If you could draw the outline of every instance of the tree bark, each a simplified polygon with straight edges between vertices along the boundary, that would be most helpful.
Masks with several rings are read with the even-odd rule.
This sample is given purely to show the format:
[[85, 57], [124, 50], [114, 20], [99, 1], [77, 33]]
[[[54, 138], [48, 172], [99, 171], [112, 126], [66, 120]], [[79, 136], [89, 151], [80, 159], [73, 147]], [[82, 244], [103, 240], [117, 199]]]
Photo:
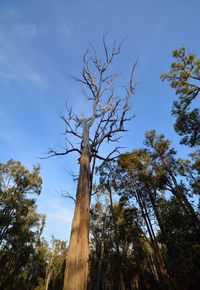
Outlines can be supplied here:
[[89, 248], [89, 235], [90, 213], [89, 211], [90, 207], [90, 192], [91, 182], [90, 161], [90, 157], [89, 146], [82, 148], [82, 154], [80, 158], [80, 168], [78, 184], [77, 190], [76, 205], [72, 224], [70, 240], [67, 260], [66, 265], [63, 290], [87, 290], [88, 270]]

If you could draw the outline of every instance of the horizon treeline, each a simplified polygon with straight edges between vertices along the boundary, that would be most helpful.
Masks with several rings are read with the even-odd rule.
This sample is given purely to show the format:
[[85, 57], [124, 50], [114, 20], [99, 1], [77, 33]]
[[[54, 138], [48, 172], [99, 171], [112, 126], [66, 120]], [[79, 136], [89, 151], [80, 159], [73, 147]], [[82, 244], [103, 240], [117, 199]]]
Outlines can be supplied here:
[[[161, 79], [168, 82], [175, 91], [178, 98], [173, 105], [172, 114], [175, 118], [175, 131], [181, 136], [180, 143], [192, 149], [187, 158], [180, 158], [181, 154], [173, 146], [173, 142], [165, 138], [164, 134], [159, 134], [154, 130], [150, 130], [145, 133], [144, 146], [140, 148], [135, 148], [130, 152], [121, 153], [117, 158], [104, 160], [100, 166], [94, 168], [94, 173], [100, 178], [93, 185], [93, 197], [90, 209], [89, 259], [88, 290], [198, 290], [200, 278], [200, 222], [199, 218], [200, 170], [200, 108], [196, 105], [200, 90], [200, 60], [196, 58], [195, 54], [189, 54], [184, 47], [173, 51], [174, 61], [171, 65], [169, 73], [162, 74]], [[37, 196], [42, 192], [42, 182], [39, 165], [34, 166], [32, 171], [26, 169], [19, 161], [10, 160], [6, 163], [0, 163], [0, 290], [61, 290], [64, 286], [64, 273], [68, 248], [67, 243], [53, 237], [50, 245], [42, 236], [45, 225], [45, 215], [37, 213]]]

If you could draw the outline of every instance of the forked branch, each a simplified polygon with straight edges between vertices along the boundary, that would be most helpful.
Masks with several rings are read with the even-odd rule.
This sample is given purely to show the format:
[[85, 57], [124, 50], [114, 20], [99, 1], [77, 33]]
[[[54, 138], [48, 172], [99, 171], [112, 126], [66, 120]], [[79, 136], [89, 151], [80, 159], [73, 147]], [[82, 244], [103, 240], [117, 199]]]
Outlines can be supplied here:
[[[83, 57], [83, 65], [80, 77], [72, 77], [77, 81], [81, 83], [83, 87], [84, 94], [89, 102], [91, 102], [91, 115], [88, 117], [83, 116], [78, 116], [73, 112], [71, 108], [66, 105], [66, 115], [60, 113], [60, 118], [65, 122], [65, 132], [63, 133], [66, 137], [67, 144], [70, 145], [62, 152], [58, 152], [52, 149], [48, 151], [49, 156], [66, 155], [72, 152], [82, 153], [82, 148], [86, 143], [89, 148], [90, 159], [95, 158], [103, 160], [111, 160], [111, 158], [115, 158], [115, 153], [119, 154], [120, 147], [118, 146], [111, 150], [111, 151], [106, 158], [99, 154], [99, 150], [102, 143], [106, 141], [109, 143], [118, 143], [121, 137], [119, 134], [128, 130], [125, 127], [126, 123], [134, 117], [129, 115], [130, 105], [130, 100], [135, 91], [135, 84], [133, 79], [135, 70], [137, 65], [137, 61], [132, 67], [128, 84], [125, 86], [124, 97], [118, 97], [119, 92], [116, 93], [114, 86], [116, 79], [120, 74], [110, 72], [110, 66], [116, 56], [120, 54], [121, 48], [121, 44], [114, 42], [111, 48], [109, 50], [106, 39], [106, 34], [103, 37], [103, 58], [98, 57], [97, 53], [92, 44], [86, 51]], [[73, 147], [74, 142], [70, 142], [71, 137], [77, 138], [81, 144], [80, 148]], [[84, 141], [88, 138], [88, 142]]]

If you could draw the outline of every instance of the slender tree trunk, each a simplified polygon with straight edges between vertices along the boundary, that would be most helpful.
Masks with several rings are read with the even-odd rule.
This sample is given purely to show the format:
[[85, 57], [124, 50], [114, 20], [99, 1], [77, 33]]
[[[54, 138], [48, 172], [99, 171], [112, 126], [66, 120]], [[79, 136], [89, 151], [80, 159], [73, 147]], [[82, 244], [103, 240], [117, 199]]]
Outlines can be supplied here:
[[50, 259], [50, 260], [46, 273], [45, 286], [45, 290], [48, 290], [49, 288], [49, 284], [51, 276], [52, 273], [50, 272], [52, 272], [51, 269], [53, 258], [53, 254], [52, 252]]
[[51, 276], [51, 272], [49, 271], [47, 275], [47, 276], [45, 284], [45, 290], [48, 290], [49, 288], [49, 284]]
[[125, 287], [125, 285], [123, 273], [121, 269], [120, 270], [120, 274], [119, 272], [120, 276], [120, 288], [118, 289], [122, 290], [126, 290]]
[[110, 208], [112, 216], [114, 228], [115, 242], [117, 253], [117, 260], [118, 280], [119, 290], [125, 290], [125, 286], [124, 277], [122, 269], [121, 257], [119, 247], [119, 238], [117, 226], [116, 221], [115, 212], [114, 214], [113, 204], [111, 188], [109, 188], [109, 194], [110, 204]]
[[104, 256], [105, 247], [104, 244], [104, 235], [106, 224], [106, 213], [105, 216], [103, 224], [103, 228], [101, 244], [100, 255], [100, 257], [98, 265], [98, 273], [97, 277], [96, 290], [100, 290], [102, 287], [102, 268]]
[[63, 290], [87, 290], [88, 270], [89, 248], [89, 233], [90, 215], [89, 211], [90, 207], [90, 189], [91, 183], [90, 160], [90, 156], [89, 147], [82, 147], [82, 154], [80, 160], [80, 168], [77, 192], [76, 205], [72, 224], [68, 255], [66, 265]]
[[148, 232], [150, 237], [152, 249], [153, 249], [155, 260], [155, 265], [156, 271], [158, 276], [157, 276], [160, 282], [162, 289], [170, 289], [169, 284], [169, 279], [165, 264], [157, 242], [156, 235], [155, 235], [153, 227], [149, 215], [142, 197], [140, 195], [139, 190], [136, 197], [142, 212], [145, 223], [147, 227]]
[[143, 272], [144, 272], [142, 268], [140, 259], [139, 254], [139, 252], [138, 254], [139, 248], [138, 251], [136, 251], [135, 255], [136, 263], [138, 269], [137, 278], [138, 287], [135, 289], [138, 289], [140, 285], [140, 289], [143, 290], [147, 290], [146, 286], [143, 280], [144, 280], [143, 277]]
[[100, 290], [101, 289], [102, 275], [102, 268], [104, 253], [104, 242], [102, 239], [101, 244], [100, 257], [98, 265], [98, 272], [97, 279], [96, 290]]
[[144, 207], [145, 215], [148, 221], [150, 231], [149, 233], [151, 241], [152, 248], [154, 253], [155, 261], [155, 265], [159, 280], [161, 289], [171, 289], [170, 286], [169, 278], [164, 260], [162, 256], [161, 251], [159, 247], [155, 233], [147, 210], [145, 206], [145, 204], [141, 198], [142, 202], [142, 206]]

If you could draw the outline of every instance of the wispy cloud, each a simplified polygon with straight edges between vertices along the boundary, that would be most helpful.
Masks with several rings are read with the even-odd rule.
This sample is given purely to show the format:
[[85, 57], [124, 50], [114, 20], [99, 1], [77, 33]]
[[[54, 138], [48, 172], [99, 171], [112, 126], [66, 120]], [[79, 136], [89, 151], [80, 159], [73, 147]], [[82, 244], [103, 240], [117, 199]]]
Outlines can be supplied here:
[[46, 88], [48, 85], [48, 83], [42, 75], [30, 65], [27, 64], [27, 62], [24, 66], [23, 63], [15, 63], [15, 65], [12, 64], [12, 60], [7, 55], [7, 60], [3, 62], [0, 58], [0, 78], [3, 79], [20, 81], [22, 82], [27, 81], [31, 83], [35, 86], [41, 88]]
[[11, 146], [13, 150], [14, 148], [16, 149], [20, 143], [19, 132], [19, 130], [15, 130], [13, 124], [17, 125], [17, 121], [15, 119], [15, 123], [11, 115], [6, 114], [2, 108], [0, 108], [0, 121], [1, 125], [0, 130], [0, 140], [3, 145], [4, 142], [5, 146]]
[[70, 28], [66, 25], [62, 25], [60, 31], [62, 33], [66, 35], [69, 35], [71, 32]]
[[73, 216], [73, 212], [72, 210], [68, 208], [66, 210], [66, 206], [63, 206], [63, 204], [61, 204], [61, 202], [59, 198], [52, 198], [49, 204], [49, 210], [46, 212], [47, 220], [53, 222], [61, 222], [70, 224], [72, 221]]
[[34, 38], [35, 36], [39, 34], [39, 33], [38, 29], [37, 29], [35, 24], [30, 24], [26, 23], [28, 24], [19, 24], [15, 26], [15, 33], [18, 35], [22, 37], [29, 38]]
[[69, 239], [71, 224], [73, 216], [73, 211], [65, 201], [64, 204], [62, 199], [57, 197], [49, 197], [47, 201], [42, 203], [42, 207], [41, 208], [42, 212], [45, 212], [46, 218], [46, 224], [43, 235], [49, 240], [51, 239], [52, 235], [53, 235], [62, 240], [67, 240]]
[[12, 136], [4, 130], [2, 129], [0, 129], [0, 139], [10, 144], [12, 144], [12, 143], [14, 139], [16, 143], [16, 138], [12, 138], [14, 137]]
[[9, 7], [10, 8], [2, 8], [1, 10], [0, 19], [3, 20], [9, 19], [16, 18], [18, 15], [17, 11], [13, 8]]
[[39, 88], [46, 88], [48, 84], [46, 79], [42, 74], [40, 64], [35, 63], [35, 58], [36, 54], [33, 50], [35, 38], [44, 32], [43, 28], [38, 28], [36, 24], [32, 23], [22, 22], [17, 12], [13, 10], [4, 10], [0, 16], [0, 78], [8, 80], [14, 80], [22, 82], [27, 82]]
[[29, 70], [29, 73], [28, 71], [24, 72], [24, 78], [28, 80], [33, 84], [38, 87], [43, 88], [47, 87], [48, 85], [47, 81], [37, 72], [32, 69], [32, 71]]
[[38, 70], [34, 68], [33, 63], [32, 65], [31, 60], [26, 59], [18, 53], [18, 47], [8, 40], [1, 35], [0, 42], [0, 78], [3, 79], [11, 80], [22, 81], [22, 82], [27, 81], [33, 85], [40, 88], [46, 88], [48, 85], [47, 81]]
[[49, 221], [60, 222], [71, 223], [72, 219], [72, 212], [69, 212], [69, 208], [68, 210], [64, 209], [60, 210], [59, 208], [59, 212], [47, 212], [47, 217]]
[[0, 71], [0, 78], [3, 78], [12, 80], [16, 79], [15, 80], [17, 79], [17, 75], [13, 73], [10, 72]]

